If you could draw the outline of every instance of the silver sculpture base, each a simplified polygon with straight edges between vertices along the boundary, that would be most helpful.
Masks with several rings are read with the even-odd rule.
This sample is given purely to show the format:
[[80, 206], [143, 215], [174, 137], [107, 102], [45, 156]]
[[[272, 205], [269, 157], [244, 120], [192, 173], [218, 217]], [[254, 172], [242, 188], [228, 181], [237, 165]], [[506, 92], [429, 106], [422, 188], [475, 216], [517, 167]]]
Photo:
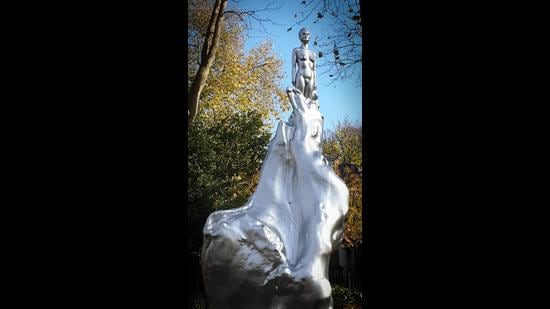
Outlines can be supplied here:
[[288, 122], [280, 122], [275, 136], [270, 142], [267, 155], [262, 167], [261, 176], [257, 189], [245, 205], [239, 208], [211, 213], [205, 225], [201, 261], [207, 299], [210, 308], [332, 308], [331, 286], [328, 280], [328, 270], [330, 254], [341, 245], [345, 214], [348, 209], [348, 190], [345, 184], [333, 171], [321, 153], [321, 141], [323, 121], [317, 102], [307, 99], [296, 89], [289, 87], [287, 91], [293, 110]]

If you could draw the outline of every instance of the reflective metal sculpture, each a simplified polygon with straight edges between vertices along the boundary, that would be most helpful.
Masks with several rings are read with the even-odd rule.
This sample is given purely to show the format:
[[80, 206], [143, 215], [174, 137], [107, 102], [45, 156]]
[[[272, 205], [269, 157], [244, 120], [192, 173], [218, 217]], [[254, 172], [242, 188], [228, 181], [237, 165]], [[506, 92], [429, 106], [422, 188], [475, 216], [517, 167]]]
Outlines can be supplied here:
[[331, 286], [328, 280], [328, 269], [331, 252], [341, 245], [345, 214], [348, 209], [348, 190], [344, 182], [335, 174], [322, 154], [320, 145], [323, 125], [323, 117], [318, 109], [317, 97], [308, 98], [298, 89], [290, 86], [286, 91], [294, 111], [287, 122], [280, 121], [274, 138], [270, 142], [266, 158], [262, 167], [260, 180], [256, 190], [245, 205], [236, 209], [214, 212], [208, 218], [203, 230], [204, 238], [201, 256], [201, 264], [209, 308], [282, 308], [332, 308]]
[[299, 32], [299, 37], [301, 42], [301, 46], [293, 49], [292, 56], [292, 85], [302, 92], [306, 98], [311, 98], [316, 99], [317, 80], [316, 73], [316, 53], [308, 48], [308, 44], [310, 37], [310, 33], [306, 28], [302, 28]]

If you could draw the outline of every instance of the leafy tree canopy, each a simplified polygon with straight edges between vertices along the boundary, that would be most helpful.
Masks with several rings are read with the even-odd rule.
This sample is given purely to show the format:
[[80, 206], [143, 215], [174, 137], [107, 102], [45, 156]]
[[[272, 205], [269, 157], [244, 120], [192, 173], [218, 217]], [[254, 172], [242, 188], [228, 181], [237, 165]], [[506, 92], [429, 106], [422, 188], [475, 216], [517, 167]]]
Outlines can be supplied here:
[[347, 186], [350, 194], [349, 201], [349, 209], [346, 217], [345, 228], [343, 238], [343, 247], [350, 247], [359, 245], [362, 241], [362, 168], [363, 164], [362, 159], [362, 125], [355, 125], [345, 119], [344, 121], [338, 122], [334, 130], [325, 134], [325, 138], [323, 142], [323, 153], [332, 164], [335, 172], [343, 179]]
[[[245, 37], [242, 22], [237, 16], [229, 14], [224, 17], [223, 29], [220, 33], [219, 49], [210, 69], [208, 78], [201, 95], [199, 109], [188, 134], [188, 201], [190, 241], [191, 250], [196, 252], [200, 250], [202, 239], [202, 229], [208, 215], [214, 211], [242, 206], [253, 192], [257, 184], [262, 161], [265, 157], [271, 129], [271, 119], [279, 117], [280, 113], [289, 109], [285, 93], [279, 84], [283, 77], [282, 62], [275, 54], [269, 41], [263, 42], [249, 51], [244, 50]], [[199, 68], [201, 51], [212, 6], [208, 1], [189, 0], [188, 49], [188, 64], [189, 88]]]

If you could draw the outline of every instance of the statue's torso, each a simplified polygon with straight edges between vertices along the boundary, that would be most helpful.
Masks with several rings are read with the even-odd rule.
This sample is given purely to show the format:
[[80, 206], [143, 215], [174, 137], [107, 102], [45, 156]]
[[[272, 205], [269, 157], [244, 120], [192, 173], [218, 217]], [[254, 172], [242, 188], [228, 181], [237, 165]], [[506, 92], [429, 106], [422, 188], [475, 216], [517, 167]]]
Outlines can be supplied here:
[[315, 64], [316, 57], [315, 52], [309, 49], [305, 49], [300, 47], [295, 49], [296, 57], [299, 69], [299, 74], [306, 78], [310, 78], [312, 77]]

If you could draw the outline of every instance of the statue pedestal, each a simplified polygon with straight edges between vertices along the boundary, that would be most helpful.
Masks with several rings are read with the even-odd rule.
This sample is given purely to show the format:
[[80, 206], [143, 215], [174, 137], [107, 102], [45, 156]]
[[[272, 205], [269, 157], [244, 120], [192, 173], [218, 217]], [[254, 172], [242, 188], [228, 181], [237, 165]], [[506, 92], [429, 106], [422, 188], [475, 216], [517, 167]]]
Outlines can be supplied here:
[[305, 98], [300, 92], [293, 88], [286, 90], [294, 110], [288, 122], [280, 122], [274, 137], [270, 142], [267, 155], [262, 167], [261, 176], [257, 189], [245, 205], [239, 208], [211, 213], [203, 229], [204, 238], [201, 260], [207, 298], [210, 308], [332, 308], [331, 286], [328, 280], [329, 255], [341, 245], [345, 215], [348, 209], [348, 189], [342, 180], [335, 174], [322, 154], [320, 145], [324, 120], [318, 108], [318, 103]]

